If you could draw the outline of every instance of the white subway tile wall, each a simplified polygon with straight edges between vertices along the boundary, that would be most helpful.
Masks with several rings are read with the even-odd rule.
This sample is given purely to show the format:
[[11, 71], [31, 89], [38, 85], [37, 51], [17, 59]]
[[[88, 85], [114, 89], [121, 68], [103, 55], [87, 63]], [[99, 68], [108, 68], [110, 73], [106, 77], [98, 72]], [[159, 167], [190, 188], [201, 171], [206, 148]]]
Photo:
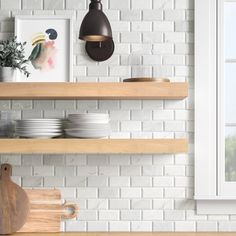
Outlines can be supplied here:
[[[14, 34], [14, 15], [70, 14], [74, 19], [74, 80], [86, 82], [102, 81], [111, 82], [118, 81], [131, 76], [131, 72], [137, 71], [134, 65], [143, 64], [142, 70], [146, 75], [168, 77], [173, 81], [186, 81], [190, 83], [190, 96], [184, 101], [162, 101], [158, 100], [144, 101], [38, 101], [0, 101], [0, 111], [12, 111], [20, 118], [43, 117], [59, 117], [64, 118], [68, 113], [89, 112], [106, 112], [110, 114], [112, 122], [112, 138], [169, 138], [188, 137], [192, 146], [193, 142], [193, 111], [194, 107], [193, 96], [194, 92], [193, 85], [193, 53], [194, 49], [193, 30], [194, 0], [102, 0], [103, 6], [112, 26], [116, 48], [113, 57], [106, 62], [99, 63], [89, 59], [84, 50], [84, 43], [78, 39], [80, 24], [88, 8], [89, 0], [0, 0], [0, 39], [4, 39]], [[80, 212], [77, 219], [64, 222], [61, 228], [65, 231], [195, 231], [234, 231], [236, 226], [235, 221], [235, 216], [217, 216], [197, 215], [193, 198], [193, 150], [189, 154], [167, 155], [42, 155], [1, 155], [1, 163], [7, 162], [13, 165], [13, 180], [25, 187], [59, 188], [65, 200], [77, 202], [80, 206]]]

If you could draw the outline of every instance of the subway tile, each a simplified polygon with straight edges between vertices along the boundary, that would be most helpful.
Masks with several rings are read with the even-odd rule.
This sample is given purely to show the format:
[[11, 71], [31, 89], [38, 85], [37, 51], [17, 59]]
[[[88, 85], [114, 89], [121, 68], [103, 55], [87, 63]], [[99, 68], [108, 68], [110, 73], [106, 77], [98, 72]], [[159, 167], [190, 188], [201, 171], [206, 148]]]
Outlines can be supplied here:
[[141, 196], [141, 188], [121, 188], [121, 197], [124, 198], [140, 198]]
[[123, 10], [119, 13], [121, 13], [121, 20], [124, 21], [137, 21], [141, 20], [141, 10]]
[[86, 187], [87, 183], [87, 178], [83, 176], [84, 177], [75, 176], [77, 177], [71, 176], [66, 176], [65, 180], [66, 186], [67, 187]]
[[88, 179], [88, 186], [91, 187], [107, 187], [108, 185], [108, 178], [104, 176], [89, 176]]
[[118, 188], [114, 188], [108, 187], [110, 188], [99, 188], [99, 198], [101, 198], [114, 199], [119, 198], [119, 190]]
[[173, 232], [174, 230], [174, 222], [172, 221], [155, 221], [153, 224], [153, 230], [159, 232]]
[[151, 9], [152, 10], [143, 10], [143, 20], [146, 21], [159, 21], [163, 19], [163, 11], [159, 10], [155, 10]]
[[43, 163], [44, 165], [48, 165], [63, 166], [65, 164], [65, 160], [63, 159], [65, 159], [64, 155], [58, 154], [52, 154], [50, 155], [44, 155], [43, 159]]
[[153, 207], [154, 209], [165, 210], [173, 210], [174, 208], [174, 203], [173, 199], [154, 199], [153, 202]]
[[147, 1], [139, 0], [131, 0], [132, 9], [151, 9], [152, 7], [152, 0], [145, 0]]
[[157, 32], [155, 31], [160, 32], [173, 32], [174, 30], [174, 22], [170, 21], [155, 21], [154, 24], [154, 31]]
[[150, 209], [152, 208], [152, 203], [151, 199], [132, 199], [131, 202], [131, 209], [135, 210], [139, 210]]
[[196, 223], [193, 221], [184, 221], [186, 222], [180, 221], [176, 221], [175, 224], [175, 229], [176, 231], [185, 232], [195, 232], [196, 228]]
[[185, 220], [185, 211], [181, 210], [165, 210], [164, 213], [164, 219], [168, 221], [168, 220], [172, 221], [173, 220], [177, 221], [180, 220]]
[[104, 210], [106, 211], [101, 210], [100, 212], [99, 210], [99, 220], [108, 220], [106, 221], [115, 220], [119, 220], [119, 211], [117, 210]]
[[34, 187], [34, 188], [38, 187], [42, 187], [43, 185], [43, 177], [31, 176], [26, 176], [28, 177], [23, 177], [22, 180], [22, 186], [25, 187]]
[[163, 189], [161, 188], [156, 188], [154, 187], [146, 188], [147, 187], [143, 188], [143, 197], [146, 198], [152, 198], [150, 199], [157, 198], [162, 198], [163, 196]]
[[124, 0], [120, 1], [114, 0], [110, 0], [110, 9], [123, 9], [121, 10], [125, 9], [129, 9], [130, 7], [130, 0]]
[[58, 176], [75, 176], [76, 174], [76, 168], [73, 166], [57, 166], [59, 167], [55, 167], [55, 175]]
[[73, 9], [71, 10], [80, 9], [86, 9], [86, 0], [79, 0], [81, 1], [75, 0], [66, 0], [66, 9]]
[[143, 42], [146, 43], [161, 43], [163, 40], [163, 33], [161, 32], [143, 32]]
[[60, 187], [64, 186], [64, 179], [63, 177], [47, 176], [48, 177], [44, 177], [43, 182], [44, 180], [44, 187]]
[[156, 9], [162, 10], [165, 9], [173, 9], [174, 7], [174, 0], [159, 0], [157, 1], [153, 1], [153, 8]]
[[130, 230], [130, 222], [126, 221], [110, 221], [109, 224], [109, 230], [112, 232], [129, 232]]
[[65, 158], [66, 165], [68, 166], [81, 165], [85, 165], [86, 163], [86, 155], [72, 154], [67, 155], [69, 154], [67, 154]]
[[98, 175], [98, 168], [94, 166], [78, 166], [77, 169], [77, 175], [80, 176], [93, 176]]
[[151, 32], [152, 30], [152, 23], [150, 22], [133, 22], [132, 21], [131, 26], [132, 31], [137, 32], [135, 31], [142, 32]]
[[109, 178], [110, 186], [113, 187], [129, 187], [130, 185], [130, 177], [122, 176], [118, 176], [116, 177], [111, 177]]
[[87, 204], [88, 204], [87, 207], [89, 209], [99, 210], [102, 209], [108, 209], [108, 200], [106, 199], [88, 199]]
[[152, 222], [150, 221], [132, 221], [131, 224], [131, 231], [134, 232], [147, 232], [152, 231]]
[[139, 210], [121, 210], [121, 220], [125, 220], [128, 221], [126, 220], [132, 221], [137, 220], [141, 220], [141, 211]]
[[64, 9], [64, 1], [62, 0], [44, 0], [44, 9], [47, 10], [53, 10], [51, 9], [56, 10], [60, 10]]
[[87, 223], [87, 227], [88, 231], [95, 232], [101, 232], [108, 231], [108, 222], [104, 221], [88, 221]]
[[98, 218], [98, 212], [95, 210], [80, 210], [79, 217], [78, 217], [80, 221], [90, 221], [97, 220]]
[[165, 10], [164, 13], [164, 19], [168, 21], [180, 21], [185, 19], [185, 11], [180, 9], [176, 9], [172, 10], [168, 9], [169, 10]]
[[163, 122], [159, 121], [144, 121], [143, 124], [143, 131], [151, 131], [149, 132], [162, 131], [163, 129]]
[[171, 166], [165, 166], [164, 171], [165, 175], [168, 176], [184, 176], [185, 174], [185, 166], [173, 165]]
[[85, 232], [86, 230], [86, 222], [80, 221], [66, 221], [65, 224], [65, 230], [68, 232], [76, 232], [74, 231]]
[[118, 176], [119, 174], [119, 167], [117, 166], [100, 166], [99, 169], [99, 175], [104, 176]]
[[22, 8], [24, 9], [28, 9], [26, 10], [30, 9], [33, 10], [37, 9], [38, 10], [43, 8], [43, 0], [22, 0]]
[[24, 110], [28, 109], [32, 109], [32, 101], [28, 100], [15, 100], [13, 101], [12, 102], [12, 109], [15, 110], [21, 110], [25, 109]]
[[82, 188], [77, 188], [77, 197], [82, 199], [85, 198], [87, 199], [92, 198], [97, 198], [98, 196], [98, 191], [97, 187], [91, 188], [85, 187], [87, 188], [80, 187]]
[[37, 154], [29, 154], [25, 155], [22, 155], [21, 160], [22, 158], [22, 165], [27, 166], [42, 166], [43, 164], [43, 155]]
[[16, 9], [20, 9], [21, 7], [21, 0], [9, 0], [11, 1], [7, 0], [1, 0], [1, 8], [2, 10], [7, 9], [15, 10]]
[[140, 177], [132, 177], [131, 180], [131, 186], [134, 187], [148, 187], [152, 186], [152, 181], [151, 177], [141, 176], [142, 177], [138, 176]]
[[129, 100], [123, 101], [122, 99], [121, 103], [121, 107], [122, 111], [124, 109], [141, 109], [141, 101]]
[[167, 198], [172, 198], [181, 199], [185, 198], [185, 188], [165, 188], [164, 195]]
[[218, 225], [217, 221], [198, 221], [197, 223], [196, 221], [197, 232], [216, 232], [218, 229]]
[[110, 209], [114, 209], [121, 210], [130, 209], [130, 200], [126, 199], [112, 199], [109, 201], [110, 205]]
[[52, 166], [34, 166], [33, 171], [34, 176], [53, 176], [54, 174], [54, 167]]
[[151, 220], [149, 221], [162, 220], [163, 218], [163, 211], [159, 210], [144, 210], [143, 213], [143, 220]]
[[175, 3], [175, 8], [178, 9], [193, 9], [194, 7], [194, 1], [192, 0], [176, 0]]
[[132, 165], [136, 165], [143, 166], [143, 175], [145, 175], [144, 170], [145, 167], [147, 167], [147, 170], [150, 166], [151, 164], [152, 166], [152, 156], [150, 155], [140, 155], [142, 154], [138, 155], [138, 154], [136, 155], [132, 155], [131, 157], [131, 161]]

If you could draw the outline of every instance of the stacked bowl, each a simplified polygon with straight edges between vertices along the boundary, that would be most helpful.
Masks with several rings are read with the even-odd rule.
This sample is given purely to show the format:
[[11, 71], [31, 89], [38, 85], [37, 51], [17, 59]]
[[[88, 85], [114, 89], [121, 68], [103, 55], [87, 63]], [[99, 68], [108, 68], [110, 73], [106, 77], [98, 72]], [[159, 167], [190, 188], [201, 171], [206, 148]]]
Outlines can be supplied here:
[[61, 136], [63, 132], [62, 129], [62, 120], [60, 119], [27, 119], [23, 120], [16, 120], [16, 136], [28, 138], [51, 138]]
[[111, 131], [110, 130], [110, 123], [109, 114], [95, 113], [88, 113], [84, 114], [71, 114], [68, 116], [68, 120], [67, 127], [65, 130], [66, 132], [66, 136], [80, 138], [104, 138], [109, 136]]

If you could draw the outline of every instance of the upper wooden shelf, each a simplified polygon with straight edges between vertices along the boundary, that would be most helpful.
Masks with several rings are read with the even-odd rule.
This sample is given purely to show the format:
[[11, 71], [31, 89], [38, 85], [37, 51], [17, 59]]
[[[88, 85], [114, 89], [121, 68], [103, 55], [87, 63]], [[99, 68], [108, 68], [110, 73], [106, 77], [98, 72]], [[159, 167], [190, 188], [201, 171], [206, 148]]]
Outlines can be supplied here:
[[146, 82], [118, 83], [102, 83], [97, 83], [0, 83], [0, 100], [7, 99], [185, 99], [188, 95], [188, 83], [181, 82], [175, 83], [158, 83]]
[[51, 154], [62, 154], [75, 153], [98, 154], [144, 154], [167, 153], [184, 153], [188, 152], [188, 143], [186, 139], [0, 139], [0, 153], [5, 154], [13, 154], [17, 153], [34, 154], [46, 153]]
[[42, 233], [38, 232], [40, 233], [17, 233], [14, 235], [21, 236], [235, 236], [235, 232], [190, 232], [192, 233], [186, 232], [163, 232], [165, 233], [157, 232], [126, 232], [122, 233], [118, 232], [108, 232], [100, 233], [102, 232], [83, 233], [79, 232], [81, 233], [72, 232], [74, 233], [67, 232], [69, 233]]

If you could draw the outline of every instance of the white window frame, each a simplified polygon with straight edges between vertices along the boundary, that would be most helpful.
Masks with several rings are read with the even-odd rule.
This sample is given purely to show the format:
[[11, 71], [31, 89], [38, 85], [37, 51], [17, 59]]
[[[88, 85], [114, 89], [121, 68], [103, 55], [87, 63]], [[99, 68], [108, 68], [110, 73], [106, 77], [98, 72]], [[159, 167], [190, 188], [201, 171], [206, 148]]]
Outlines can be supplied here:
[[225, 196], [225, 191], [223, 183], [223, 168], [219, 168], [224, 165], [224, 158], [218, 158], [218, 153], [224, 153], [222, 142], [224, 142], [223, 138], [217, 139], [222, 136], [222, 126], [219, 128], [219, 124], [223, 119], [221, 110], [223, 106], [223, 100], [217, 110], [218, 97], [223, 97], [222, 91], [217, 88], [221, 88], [222, 84], [218, 85], [217, 78], [219, 77], [223, 78], [224, 73], [222, 63], [223, 58], [222, 54], [223, 48], [217, 45], [223, 45], [223, 33], [217, 30], [218, 24], [223, 22], [223, 16], [222, 11], [217, 11], [223, 7], [217, 7], [217, 4], [223, 4], [223, 0], [196, 0], [195, 3], [195, 198], [197, 201], [197, 214], [236, 214], [236, 192]]

